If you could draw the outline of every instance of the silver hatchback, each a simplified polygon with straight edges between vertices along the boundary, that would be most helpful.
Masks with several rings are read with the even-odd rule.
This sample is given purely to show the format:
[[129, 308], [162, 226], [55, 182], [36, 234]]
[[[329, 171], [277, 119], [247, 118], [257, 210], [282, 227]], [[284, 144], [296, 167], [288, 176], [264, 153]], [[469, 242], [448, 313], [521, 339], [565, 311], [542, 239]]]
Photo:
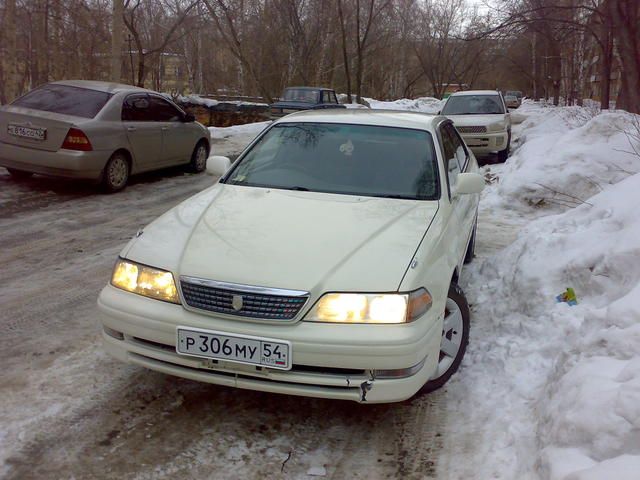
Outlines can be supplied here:
[[200, 172], [205, 169], [210, 147], [208, 130], [168, 99], [153, 91], [121, 84], [91, 81], [59, 81], [38, 87], [8, 105], [0, 106], [0, 166], [6, 167], [12, 176], [19, 178], [28, 177], [34, 173], [63, 177], [99, 180], [106, 191], [118, 191], [125, 187], [130, 175], [180, 164], [189, 165], [192, 171]]

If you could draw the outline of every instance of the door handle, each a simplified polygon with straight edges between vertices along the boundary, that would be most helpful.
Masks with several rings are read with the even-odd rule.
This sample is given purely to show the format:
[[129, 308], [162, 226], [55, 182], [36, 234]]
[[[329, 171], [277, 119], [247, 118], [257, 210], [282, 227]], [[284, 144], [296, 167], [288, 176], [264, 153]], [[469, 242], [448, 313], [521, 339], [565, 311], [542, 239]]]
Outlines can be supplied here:
[[170, 128], [166, 126], [162, 127], [161, 128], [162, 131], [166, 131]]
[[127, 131], [132, 132], [136, 131], [136, 127], [130, 126], [128, 128], [127, 126]]

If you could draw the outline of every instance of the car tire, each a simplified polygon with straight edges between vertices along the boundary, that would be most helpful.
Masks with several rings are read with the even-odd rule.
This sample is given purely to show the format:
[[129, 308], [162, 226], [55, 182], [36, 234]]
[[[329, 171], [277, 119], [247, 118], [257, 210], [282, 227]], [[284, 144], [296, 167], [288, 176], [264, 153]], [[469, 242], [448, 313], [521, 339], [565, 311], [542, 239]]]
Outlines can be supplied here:
[[209, 150], [206, 142], [201, 139], [196, 146], [193, 151], [189, 165], [190, 171], [197, 173], [201, 173], [206, 169], [206, 165], [209, 153]]
[[456, 283], [452, 282], [448, 291], [443, 328], [441, 347], [439, 354], [438, 367], [434, 376], [421, 388], [420, 393], [428, 393], [438, 389], [444, 385], [458, 369], [466, 351], [469, 336], [470, 322], [470, 312], [466, 298], [462, 290]]
[[501, 163], [505, 163], [509, 155], [510, 151], [511, 132], [509, 130], [508, 135], [508, 139], [506, 148], [503, 150], [498, 152], [498, 162]]
[[474, 224], [471, 236], [465, 256], [464, 260], [464, 264], [468, 264], [472, 262], [475, 255], [475, 245], [476, 239], [477, 223], [477, 219]]
[[31, 177], [34, 174], [31, 172], [9, 168], [7, 168], [8, 171], [13, 178], [17, 180], [23, 180]]
[[114, 193], [125, 188], [128, 182], [130, 171], [130, 165], [129, 160], [125, 154], [121, 152], [115, 152], [110, 158], [105, 166], [102, 177], [102, 189], [107, 193]]

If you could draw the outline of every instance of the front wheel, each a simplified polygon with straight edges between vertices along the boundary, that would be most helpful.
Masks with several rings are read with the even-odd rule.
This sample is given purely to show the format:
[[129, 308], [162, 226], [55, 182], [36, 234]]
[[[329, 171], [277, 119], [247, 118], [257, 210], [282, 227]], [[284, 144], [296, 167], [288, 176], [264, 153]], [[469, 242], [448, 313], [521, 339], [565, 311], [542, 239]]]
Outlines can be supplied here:
[[470, 322], [470, 313], [467, 301], [462, 290], [456, 283], [452, 283], [448, 292], [444, 316], [442, 336], [437, 370], [431, 379], [422, 387], [421, 392], [426, 393], [431, 392], [443, 386], [458, 369], [466, 351], [469, 336]]
[[208, 157], [208, 149], [207, 145], [204, 141], [200, 141], [196, 146], [192, 154], [191, 160], [189, 166], [190, 170], [195, 173], [200, 173], [205, 170]]
[[505, 163], [509, 155], [510, 151], [511, 132], [509, 130], [508, 134], [507, 147], [503, 150], [498, 152], [498, 159], [499, 163]]
[[113, 193], [124, 189], [128, 181], [130, 172], [130, 168], [128, 160], [124, 154], [120, 153], [115, 153], [109, 160], [106, 165], [103, 173], [102, 186], [105, 192], [109, 193]]

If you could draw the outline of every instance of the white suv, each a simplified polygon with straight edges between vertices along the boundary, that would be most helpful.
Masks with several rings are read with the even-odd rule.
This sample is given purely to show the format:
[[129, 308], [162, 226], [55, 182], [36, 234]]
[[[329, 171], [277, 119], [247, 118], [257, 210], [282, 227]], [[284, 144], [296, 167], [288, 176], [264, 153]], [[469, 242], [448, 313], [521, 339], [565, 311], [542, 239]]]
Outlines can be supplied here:
[[497, 91], [487, 90], [473, 90], [469, 91], [456, 92], [449, 97], [441, 112], [452, 120], [468, 146], [477, 155], [485, 155], [497, 151], [499, 162], [505, 162], [509, 152], [511, 136], [511, 118], [501, 93]]

